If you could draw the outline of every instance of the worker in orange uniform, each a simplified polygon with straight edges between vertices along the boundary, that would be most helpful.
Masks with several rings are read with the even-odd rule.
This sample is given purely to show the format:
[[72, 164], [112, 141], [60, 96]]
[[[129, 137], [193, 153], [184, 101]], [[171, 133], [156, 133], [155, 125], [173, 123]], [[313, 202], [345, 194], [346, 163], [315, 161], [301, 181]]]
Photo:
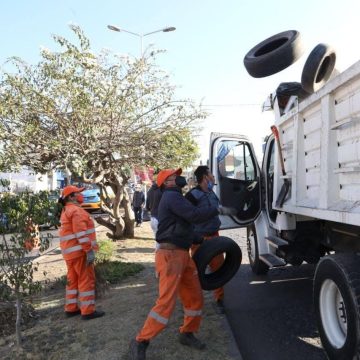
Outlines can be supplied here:
[[177, 297], [179, 296], [184, 308], [184, 321], [180, 329], [179, 339], [180, 343], [200, 350], [205, 348], [205, 344], [195, 337], [194, 333], [199, 329], [203, 304], [203, 297], [196, 267], [189, 253], [189, 249], [194, 242], [202, 242], [193, 231], [193, 224], [202, 222], [224, 211], [213, 206], [198, 208], [193, 205], [183, 197], [181, 188], [186, 185], [186, 179], [181, 176], [182, 169], [176, 169], [168, 169], [160, 171], [157, 178], [157, 184], [163, 192], [158, 209], [158, 218], [159, 222], [156, 237], [159, 247], [155, 254], [156, 271], [159, 276], [159, 295], [142, 328], [135, 338], [130, 343], [129, 353], [132, 360], [146, 360], [146, 350], [150, 341], [167, 326], [170, 317], [175, 307]]
[[[213, 188], [215, 184], [215, 179], [208, 166], [200, 164], [194, 172], [197, 182], [197, 186], [191, 189], [184, 197], [191, 202], [195, 206], [200, 207], [206, 207], [210, 204], [216, 207], [219, 207], [220, 203], [216, 194], [214, 193]], [[194, 231], [205, 240], [209, 240], [219, 236], [219, 230], [221, 223], [218, 214], [213, 217], [194, 226]], [[223, 286], [214, 290], [213, 294], [214, 296], [216, 307], [216, 311], [222, 315], [225, 311], [223, 302], [224, 294]], [[224, 264], [224, 254], [219, 254], [213, 258], [209, 264], [211, 271], [216, 271]], [[193, 256], [199, 247], [199, 245], [192, 245], [191, 250], [191, 256]]]
[[100, 317], [105, 314], [103, 311], [95, 310], [95, 274], [94, 267], [95, 253], [98, 249], [96, 242], [96, 235], [94, 223], [90, 216], [80, 205], [83, 201], [83, 195], [80, 193], [85, 189], [70, 185], [65, 187], [62, 192], [61, 202], [64, 206], [62, 210], [60, 218], [61, 226], [59, 231], [61, 251], [67, 266], [67, 278], [65, 308], [65, 313], [67, 317], [71, 317], [81, 314], [83, 320], [88, 320]]

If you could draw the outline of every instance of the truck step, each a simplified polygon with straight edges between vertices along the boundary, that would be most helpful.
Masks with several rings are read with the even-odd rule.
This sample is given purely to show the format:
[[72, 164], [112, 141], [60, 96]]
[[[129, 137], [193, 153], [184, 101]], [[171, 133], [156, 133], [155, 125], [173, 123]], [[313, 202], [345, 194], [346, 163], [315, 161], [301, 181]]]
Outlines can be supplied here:
[[259, 258], [271, 268], [274, 267], [286, 266], [286, 262], [280, 258], [272, 254], [261, 254], [263, 255], [259, 255]]
[[270, 244], [275, 247], [278, 248], [282, 246], [290, 245], [289, 244], [289, 243], [283, 239], [279, 237], [273, 236], [269, 236], [265, 237]]

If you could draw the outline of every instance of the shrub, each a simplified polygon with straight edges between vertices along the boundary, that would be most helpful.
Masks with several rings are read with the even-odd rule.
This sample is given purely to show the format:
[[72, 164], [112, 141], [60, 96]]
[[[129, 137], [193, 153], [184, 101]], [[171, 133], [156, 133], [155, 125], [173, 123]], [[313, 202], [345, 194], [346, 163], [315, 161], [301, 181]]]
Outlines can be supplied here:
[[109, 240], [100, 240], [99, 242], [98, 240], [99, 250], [96, 254], [95, 266], [96, 265], [110, 261], [115, 250], [116, 245], [113, 241]]

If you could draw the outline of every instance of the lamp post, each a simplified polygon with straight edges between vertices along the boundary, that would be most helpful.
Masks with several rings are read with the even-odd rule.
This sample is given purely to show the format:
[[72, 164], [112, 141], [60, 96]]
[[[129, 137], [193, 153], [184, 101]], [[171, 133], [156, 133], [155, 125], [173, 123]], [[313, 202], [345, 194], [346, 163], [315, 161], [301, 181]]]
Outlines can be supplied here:
[[157, 30], [142, 34], [143, 33], [137, 33], [123, 29], [113, 25], [107, 25], [108, 29], [113, 31], [120, 32], [125, 32], [135, 36], [139, 37], [140, 41], [140, 53], [141, 59], [143, 56], [143, 39], [144, 37], [155, 33], [162, 32], [169, 32], [174, 31], [177, 29], [174, 27], [166, 27], [162, 29]]

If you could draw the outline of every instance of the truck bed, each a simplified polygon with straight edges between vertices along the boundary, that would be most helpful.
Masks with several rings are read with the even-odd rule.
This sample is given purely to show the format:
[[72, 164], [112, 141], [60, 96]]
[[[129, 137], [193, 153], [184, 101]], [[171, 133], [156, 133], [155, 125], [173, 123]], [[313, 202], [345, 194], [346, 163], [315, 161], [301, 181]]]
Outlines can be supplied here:
[[275, 165], [277, 169], [274, 181], [274, 201], [273, 205], [275, 209], [315, 218], [355, 225], [360, 225], [360, 61], [328, 82], [324, 87], [301, 102], [283, 116], [278, 116], [275, 123], [279, 130], [285, 165], [286, 175], [291, 181], [290, 195], [286, 200], [282, 208], [277, 208], [275, 202], [283, 182], [278, 154], [275, 154]]

